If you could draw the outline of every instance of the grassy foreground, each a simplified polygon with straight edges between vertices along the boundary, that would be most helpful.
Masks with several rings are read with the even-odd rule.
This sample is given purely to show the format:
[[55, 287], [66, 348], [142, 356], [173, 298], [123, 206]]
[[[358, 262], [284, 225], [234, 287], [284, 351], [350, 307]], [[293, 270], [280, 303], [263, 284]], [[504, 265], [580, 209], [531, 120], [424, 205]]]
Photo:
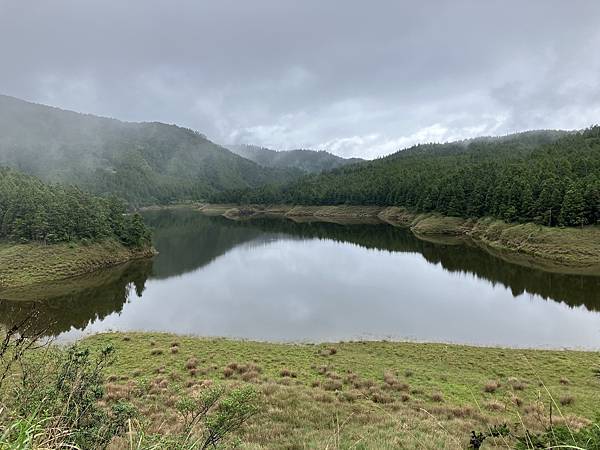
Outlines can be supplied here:
[[585, 274], [600, 274], [600, 226], [588, 226], [581, 228], [570, 228], [548, 227], [531, 223], [520, 224], [507, 223], [493, 218], [471, 219], [444, 216], [437, 213], [414, 213], [398, 207], [362, 206], [324, 206], [254, 205], [244, 206], [207, 204], [197, 207], [203, 214], [222, 215], [231, 219], [249, 218], [263, 215], [281, 217], [297, 220], [353, 221], [375, 219], [394, 225], [408, 228], [418, 237], [428, 239], [437, 236], [449, 236], [468, 239], [493, 254], [510, 262], [557, 272]]
[[[588, 424], [600, 410], [599, 354], [593, 352], [524, 350], [472, 347], [453, 345], [380, 342], [361, 342], [326, 344], [280, 344], [199, 338], [147, 333], [108, 333], [86, 338], [80, 345], [96, 351], [110, 344], [116, 348], [116, 363], [106, 370], [106, 403], [110, 405], [121, 400], [132, 402], [150, 421], [150, 431], [166, 434], [176, 431], [181, 423], [175, 405], [181, 392], [199, 392], [211, 385], [222, 384], [228, 386], [253, 385], [259, 393], [262, 413], [252, 419], [238, 435], [241, 448], [258, 449], [344, 448], [351, 449], [422, 448], [467, 448], [471, 431], [485, 431], [498, 424], [506, 424], [516, 432], [543, 430], [551, 424], [566, 424], [574, 431]], [[488, 438], [482, 448], [513, 447], [511, 437]], [[109, 448], [128, 448], [126, 438], [117, 438]]]
[[96, 270], [121, 264], [133, 259], [154, 256], [155, 250], [151, 248], [135, 249], [127, 248], [115, 240], [108, 239], [100, 242], [83, 243], [79, 242], [46, 245], [34, 243], [19, 244], [5, 243], [0, 243], [0, 289], [14, 288], [46, 282], [61, 280], [89, 273]]

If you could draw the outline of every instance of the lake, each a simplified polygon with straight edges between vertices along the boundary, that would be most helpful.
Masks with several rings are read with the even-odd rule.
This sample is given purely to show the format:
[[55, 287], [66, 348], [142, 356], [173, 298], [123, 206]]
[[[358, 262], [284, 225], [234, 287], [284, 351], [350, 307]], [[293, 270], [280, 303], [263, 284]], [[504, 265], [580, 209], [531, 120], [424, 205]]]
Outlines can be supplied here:
[[154, 231], [155, 245], [161, 254], [152, 261], [137, 261], [80, 278], [13, 293], [0, 302], [0, 320], [8, 325], [33, 310], [40, 311], [35, 325], [61, 340], [72, 340], [87, 334], [110, 330], [162, 331], [187, 334], [288, 342], [390, 339], [520, 347], [600, 349], [600, 277], [556, 274], [508, 263], [472, 245], [419, 240], [410, 231], [384, 224], [343, 224], [316, 222], [298, 223], [282, 219], [257, 219], [237, 221], [203, 215], [191, 210], [160, 210], [143, 214]]

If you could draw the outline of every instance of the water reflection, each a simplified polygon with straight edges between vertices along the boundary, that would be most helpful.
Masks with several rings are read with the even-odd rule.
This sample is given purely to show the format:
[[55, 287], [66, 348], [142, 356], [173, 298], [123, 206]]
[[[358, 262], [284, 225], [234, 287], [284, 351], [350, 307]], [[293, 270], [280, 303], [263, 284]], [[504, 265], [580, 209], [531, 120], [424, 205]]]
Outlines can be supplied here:
[[7, 324], [38, 308], [42, 310], [39, 327], [49, 327], [49, 334], [76, 337], [82, 332], [140, 329], [273, 340], [331, 340], [365, 338], [392, 338], [522, 346], [599, 348], [600, 342], [600, 293], [600, 277], [555, 274], [507, 263], [475, 247], [421, 241], [405, 230], [382, 224], [346, 225], [327, 223], [297, 223], [272, 218], [237, 222], [184, 210], [146, 213], [146, 220], [154, 228], [156, 246], [161, 254], [153, 261], [140, 261], [82, 278], [36, 290], [0, 292], [0, 319]]

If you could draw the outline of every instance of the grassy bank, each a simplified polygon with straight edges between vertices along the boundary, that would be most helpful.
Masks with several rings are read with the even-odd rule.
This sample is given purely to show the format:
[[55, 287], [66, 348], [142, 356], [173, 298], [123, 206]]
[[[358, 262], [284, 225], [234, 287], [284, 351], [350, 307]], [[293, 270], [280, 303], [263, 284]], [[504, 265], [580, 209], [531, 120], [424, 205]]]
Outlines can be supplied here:
[[438, 236], [450, 236], [468, 239], [497, 256], [514, 263], [541, 268], [547, 270], [569, 273], [592, 274], [600, 274], [600, 227], [567, 228], [547, 227], [531, 223], [521, 224], [511, 224], [491, 218], [471, 219], [444, 216], [434, 213], [417, 214], [399, 207], [357, 206], [302, 206], [274, 205], [264, 206], [202, 205], [198, 209], [205, 214], [222, 215], [231, 219], [250, 218], [259, 215], [284, 217], [294, 220], [354, 221], [378, 219], [395, 226], [407, 227], [418, 237], [429, 239]]
[[121, 264], [133, 259], [153, 256], [155, 252], [152, 248], [136, 249], [127, 248], [114, 240], [105, 240], [100, 242], [84, 243], [78, 242], [47, 245], [32, 243], [21, 244], [5, 243], [0, 244], [0, 289], [5, 289], [61, 280], [89, 273], [96, 270]]
[[[177, 397], [185, 392], [200, 392], [209, 385], [254, 386], [260, 395], [262, 413], [250, 421], [241, 435], [242, 448], [348, 448], [371, 449], [394, 448], [467, 448], [471, 430], [485, 431], [498, 424], [506, 424], [517, 435], [526, 428], [533, 431], [545, 429], [549, 424], [568, 424], [573, 431], [589, 423], [600, 410], [600, 381], [594, 371], [600, 366], [598, 353], [569, 351], [544, 351], [470, 347], [453, 345], [379, 342], [364, 342], [311, 345], [277, 344], [187, 337], [164, 334], [130, 333], [96, 335], [84, 340], [80, 345], [96, 350], [113, 344], [117, 357], [115, 364], [106, 370], [106, 403], [110, 405], [121, 400], [131, 401], [150, 421], [149, 431], [167, 434], [178, 429], [180, 418], [176, 409]], [[499, 437], [495, 442], [498, 447], [514, 446], [513, 437]], [[495, 441], [489, 439], [483, 448], [493, 448]]]

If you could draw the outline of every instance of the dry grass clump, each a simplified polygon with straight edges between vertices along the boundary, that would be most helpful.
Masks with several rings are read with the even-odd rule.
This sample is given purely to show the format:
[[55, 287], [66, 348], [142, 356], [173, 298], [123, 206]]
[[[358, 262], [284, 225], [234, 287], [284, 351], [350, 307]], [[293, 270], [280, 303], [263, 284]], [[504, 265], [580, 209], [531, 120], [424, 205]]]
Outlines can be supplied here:
[[122, 340], [126, 342], [127, 342], [131, 341], [131, 337], [126, 335], [124, 336], [123, 336]]
[[565, 377], [561, 377], [559, 380], [559, 383], [562, 385], [568, 385], [570, 384], [570, 380], [569, 379]]
[[343, 385], [342, 381], [329, 379], [325, 380], [322, 384], [323, 389], [327, 391], [337, 391], [342, 389]]
[[150, 344], [151, 347], [154, 347], [156, 344], [157, 343], [153, 340], [151, 340], [149, 344]]
[[575, 401], [575, 397], [569, 394], [567, 394], [562, 396], [559, 399], [560, 404], [563, 406], [567, 406], [572, 405]]
[[226, 378], [231, 378], [235, 373], [234, 369], [232, 369], [232, 368], [228, 366], [223, 369], [223, 376]]
[[286, 368], [285, 368], [280, 371], [280, 377], [285, 378], [296, 378], [297, 376], [298, 375], [294, 372]]
[[121, 401], [125, 400], [128, 401], [135, 396], [135, 385], [132, 383], [124, 384], [126, 385], [120, 384], [108, 383], [105, 387], [105, 399], [108, 401]]
[[507, 408], [504, 404], [499, 401], [495, 400], [490, 400], [484, 404], [484, 407], [490, 411], [497, 412], [503, 411]]
[[156, 368], [154, 372], [157, 374], [163, 374], [167, 371], [166, 370], [164, 366], [160, 366]]
[[359, 379], [357, 378], [352, 382], [352, 386], [357, 389], [369, 389], [375, 386], [375, 382], [373, 380], [367, 379]]
[[156, 348], [151, 351], [151, 355], [156, 356], [161, 355], [165, 352], [161, 349]]
[[185, 367], [187, 370], [196, 369], [197, 369], [198, 365], [199, 362], [197, 358], [191, 358], [186, 362]]
[[174, 346], [170, 348], [170, 352], [173, 354], [177, 354], [179, 351], [179, 347], [175, 346]]
[[317, 392], [319, 393], [315, 393], [314, 398], [317, 401], [323, 403], [332, 403], [335, 401], [335, 397], [330, 394], [321, 392]]
[[249, 370], [251, 371], [246, 371], [242, 373], [241, 378], [243, 381], [248, 382], [255, 380], [260, 377], [259, 376], [259, 372], [254, 370]]
[[443, 402], [444, 400], [443, 394], [440, 392], [435, 392], [431, 394], [430, 399], [435, 402]]
[[327, 378], [337, 380], [341, 380], [342, 378], [338, 373], [334, 372], [327, 372], [325, 375]]
[[384, 372], [384, 387], [387, 389], [393, 389], [391, 390], [401, 391], [405, 392], [409, 390], [409, 385], [399, 380], [390, 372]]
[[266, 396], [272, 396], [279, 388], [277, 384], [272, 382], [270, 382], [262, 385], [261, 390], [262, 388], [262, 393]]
[[371, 399], [374, 403], [385, 404], [391, 403], [393, 402], [393, 398], [389, 395], [383, 392], [378, 390], [374, 390], [371, 394]]
[[508, 383], [514, 391], [522, 391], [526, 388], [526, 384], [522, 381], [515, 377], [511, 377], [509, 378], [508, 379]]
[[485, 384], [483, 388], [484, 392], [489, 393], [494, 393], [499, 389], [501, 385], [500, 384], [497, 380], [490, 380]]
[[414, 372], [410, 369], [406, 369], [404, 372], [404, 376], [408, 378], [414, 375]]
[[520, 407], [523, 405], [523, 401], [520, 397], [513, 395], [510, 397], [511, 401], [515, 406]]
[[326, 357], [336, 355], [337, 353], [337, 349], [333, 347], [325, 349], [322, 349], [319, 353], [319, 355], [322, 356]]
[[348, 391], [344, 391], [340, 392], [339, 398], [344, 401], [351, 403], [355, 401], [359, 398], [361, 397], [361, 393], [357, 391], [353, 390], [346, 390]]
[[310, 385], [311, 385], [312, 388], [316, 388], [321, 386], [321, 382], [318, 380], [313, 380]]

